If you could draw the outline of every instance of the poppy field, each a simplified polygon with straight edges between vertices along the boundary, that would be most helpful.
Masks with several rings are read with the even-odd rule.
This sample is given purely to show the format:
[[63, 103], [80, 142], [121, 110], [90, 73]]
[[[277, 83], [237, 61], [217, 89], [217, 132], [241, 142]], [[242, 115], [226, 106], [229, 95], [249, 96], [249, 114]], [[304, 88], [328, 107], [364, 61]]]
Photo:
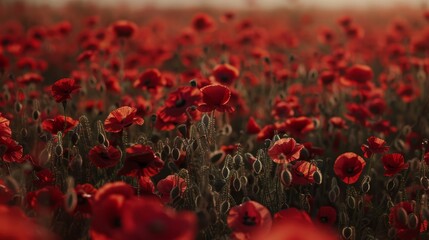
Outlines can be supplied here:
[[138, 239], [147, 240], [237, 239], [245, 240], [322, 240], [429, 239], [429, 11], [404, 7], [391, 9], [343, 11], [314, 9], [250, 10], [224, 10], [216, 9], [178, 10], [120, 7], [102, 7], [84, 3], [71, 3], [57, 8], [13, 2], [0, 5], [0, 239], [83, 239], [106, 240]]

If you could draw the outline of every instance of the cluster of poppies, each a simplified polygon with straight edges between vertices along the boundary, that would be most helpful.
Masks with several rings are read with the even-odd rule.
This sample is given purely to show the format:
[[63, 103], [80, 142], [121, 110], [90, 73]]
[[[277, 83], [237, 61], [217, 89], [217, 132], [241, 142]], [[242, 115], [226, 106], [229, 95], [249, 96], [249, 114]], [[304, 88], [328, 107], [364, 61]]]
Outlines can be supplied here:
[[14, 2], [0, 5], [0, 212], [0, 239], [89, 239], [100, 240], [141, 239], [199, 239], [282, 240], [429, 239], [429, 191], [429, 41], [429, 13], [411, 9], [380, 10], [375, 17], [368, 12], [335, 13], [312, 10], [274, 12], [164, 10], [115, 8], [72, 4], [57, 9]]

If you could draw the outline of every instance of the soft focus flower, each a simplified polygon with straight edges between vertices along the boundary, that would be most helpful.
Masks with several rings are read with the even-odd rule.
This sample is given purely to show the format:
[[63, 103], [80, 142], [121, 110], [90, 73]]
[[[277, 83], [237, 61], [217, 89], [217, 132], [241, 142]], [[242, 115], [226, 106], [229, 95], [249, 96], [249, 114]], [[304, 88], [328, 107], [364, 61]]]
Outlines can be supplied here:
[[53, 135], [57, 135], [58, 132], [62, 132], [64, 134], [68, 132], [77, 126], [79, 122], [70, 117], [63, 116], [59, 115], [58, 114], [55, 118], [51, 119], [47, 119], [42, 122], [41, 126], [43, 130], [48, 132], [52, 134]]
[[396, 153], [392, 153], [394, 154], [387, 154], [382, 157], [382, 161], [385, 171], [385, 176], [392, 176], [396, 174], [405, 169], [408, 169], [408, 163], [405, 163], [405, 160], [402, 154]]
[[164, 165], [164, 163], [154, 152], [151, 147], [144, 145], [140, 144], [136, 144], [126, 149], [126, 155], [125, 162], [123, 168], [119, 170], [118, 175], [124, 175], [138, 177], [145, 176], [150, 177], [156, 175], [161, 170]]
[[231, 64], [220, 64], [222, 65], [218, 65], [214, 68], [212, 73], [214, 78], [219, 84], [228, 85], [232, 85], [239, 75], [239, 71], [235, 67], [230, 65]]
[[116, 148], [111, 145], [107, 147], [101, 144], [94, 146], [89, 152], [88, 156], [90, 161], [96, 166], [100, 168], [105, 168], [114, 167], [119, 161], [122, 155], [120, 151]]
[[382, 153], [380, 154], [387, 152], [389, 149], [389, 147], [385, 145], [388, 144], [382, 139], [372, 136], [371, 137], [367, 139], [368, 143], [368, 145], [364, 144], [362, 144], [361, 148], [364, 153], [364, 157], [366, 158], [370, 158], [373, 154]]
[[64, 78], [55, 82], [51, 87], [51, 94], [54, 98], [56, 102], [63, 102], [69, 99], [71, 99], [71, 95], [76, 92], [80, 89], [80, 86], [76, 83], [74, 79], [68, 78]]
[[268, 154], [273, 161], [277, 163], [288, 163], [299, 159], [301, 150], [305, 147], [301, 144], [299, 144], [292, 138], [282, 138], [274, 143], [268, 150]]
[[117, 38], [131, 38], [137, 30], [137, 28], [138, 28], [136, 24], [130, 21], [124, 20], [120, 20], [112, 24], [112, 28]]
[[175, 199], [171, 199], [171, 193], [174, 188], [178, 188], [178, 191], [179, 195], [183, 194], [185, 191], [187, 186], [185, 180], [182, 178], [178, 176], [174, 175], [170, 175], [162, 179], [158, 182], [156, 187], [160, 196], [162, 201], [166, 203], [173, 201]]
[[119, 108], [112, 111], [108, 116], [104, 122], [105, 130], [108, 132], [120, 132], [125, 128], [130, 126], [133, 124], [141, 125], [144, 123], [144, 119], [139, 116], [136, 115], [137, 109], [132, 107], [124, 106]]

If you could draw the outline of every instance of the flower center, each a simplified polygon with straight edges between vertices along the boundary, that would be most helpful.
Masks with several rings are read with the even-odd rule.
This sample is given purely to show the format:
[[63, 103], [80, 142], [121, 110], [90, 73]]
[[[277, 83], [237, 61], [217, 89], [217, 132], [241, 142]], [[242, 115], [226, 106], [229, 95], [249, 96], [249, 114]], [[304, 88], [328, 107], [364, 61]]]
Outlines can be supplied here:
[[242, 225], [243, 224], [247, 226], [255, 226], [256, 224], [256, 217], [253, 217], [249, 216], [248, 212], [246, 211], [243, 217]]
[[183, 99], [182, 98], [178, 99], [175, 103], [175, 106], [178, 108], [184, 107], [186, 105], [186, 101]]

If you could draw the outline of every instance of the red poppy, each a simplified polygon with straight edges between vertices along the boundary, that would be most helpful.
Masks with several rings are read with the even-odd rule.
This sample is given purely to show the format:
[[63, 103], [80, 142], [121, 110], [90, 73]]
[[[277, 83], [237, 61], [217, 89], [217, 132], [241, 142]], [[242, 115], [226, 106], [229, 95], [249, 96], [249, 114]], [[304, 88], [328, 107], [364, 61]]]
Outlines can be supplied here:
[[215, 26], [215, 22], [214, 22], [213, 18], [208, 15], [204, 13], [198, 13], [200, 14], [196, 14], [192, 20], [192, 25], [193, 29], [199, 32], [204, 32], [212, 30]]
[[403, 155], [398, 153], [395, 153], [391, 154], [387, 154], [382, 157], [382, 162], [384, 166], [385, 172], [384, 176], [392, 176], [396, 174], [405, 169], [408, 169], [409, 165], [409, 164], [405, 162]]
[[312, 220], [308, 214], [308, 213], [303, 210], [298, 209], [291, 207], [293, 208], [284, 209], [274, 214], [274, 222], [277, 223], [282, 223], [282, 224], [289, 221], [294, 222], [299, 222], [307, 224], [313, 224]]
[[324, 224], [334, 225], [336, 221], [337, 217], [337, 211], [334, 207], [328, 206], [323, 206], [321, 207], [320, 207], [317, 213], [317, 221]]
[[228, 85], [232, 85], [239, 75], [239, 71], [233, 66], [229, 64], [220, 64], [222, 65], [218, 65], [214, 68], [212, 73], [214, 78], [219, 84]]
[[271, 114], [276, 120], [281, 119], [292, 117], [294, 116], [295, 112], [293, 108], [293, 103], [292, 105], [289, 101], [285, 100], [276, 99], [274, 105], [272, 109]]
[[143, 72], [140, 76], [132, 85], [136, 88], [152, 90], [156, 90], [160, 87], [164, 86], [165, 84], [160, 71], [157, 69], [147, 69], [147, 70]]
[[123, 168], [119, 170], [118, 175], [124, 175], [138, 177], [145, 176], [150, 177], [158, 174], [163, 167], [164, 163], [154, 152], [151, 147], [144, 145], [140, 144], [136, 144], [126, 149], [126, 154], [127, 154]]
[[372, 136], [367, 139], [368, 145], [364, 144], [362, 144], [361, 149], [364, 153], [364, 157], [366, 158], [370, 158], [373, 154], [381, 153], [382, 154], [388, 151], [389, 150], [389, 146], [386, 146], [387, 143], [382, 139]]
[[198, 106], [198, 110], [202, 112], [210, 112], [216, 110], [220, 112], [233, 112], [234, 108], [226, 104], [229, 102], [231, 96], [231, 92], [226, 86], [213, 84], [215, 85], [209, 85], [204, 87], [200, 89], [203, 95], [203, 103]]
[[180, 87], [177, 91], [171, 92], [165, 102], [164, 107], [158, 114], [159, 117], [168, 122], [184, 123], [188, 118], [186, 112], [190, 110], [188, 108], [193, 106], [197, 106], [201, 103], [202, 95], [200, 91], [196, 88], [192, 87]]
[[320, 172], [320, 171], [316, 165], [312, 163], [305, 161], [296, 161], [291, 168], [292, 180], [292, 184], [295, 185], [305, 185], [312, 184], [316, 181], [314, 179], [314, 175], [316, 172]]
[[48, 186], [32, 192], [27, 193], [27, 201], [30, 207], [38, 211], [53, 211], [63, 206], [64, 202], [64, 197], [62, 193], [58, 187], [54, 186]]
[[111, 145], [107, 147], [101, 144], [95, 146], [89, 151], [88, 155], [89, 159], [93, 164], [99, 168], [108, 168], [113, 167], [118, 164], [122, 156], [121, 151]]
[[105, 129], [105, 131], [110, 132], [120, 132], [125, 128], [130, 126], [133, 124], [141, 125], [144, 123], [144, 119], [138, 116], [136, 116], [137, 109], [128, 106], [124, 106], [114, 110], [109, 114], [104, 123]]
[[344, 183], [348, 184], [352, 184], [356, 182], [359, 178], [366, 164], [366, 163], [363, 159], [363, 158], [352, 152], [346, 152], [337, 157], [337, 158], [334, 164], [334, 171], [335, 173]]
[[137, 30], [138, 28], [136, 24], [132, 22], [125, 20], [120, 20], [114, 23], [113, 22], [112, 28], [117, 38], [131, 38]]
[[10, 138], [4, 138], [0, 137], [0, 156], [3, 161], [11, 163], [12, 162], [20, 163], [24, 160], [22, 159], [23, 153], [23, 147], [17, 143], [17, 142]]
[[420, 91], [412, 85], [409, 83], [401, 83], [397, 89], [397, 93], [399, 97], [400, 96], [403, 102], [408, 103], [409, 103], [416, 99], [420, 96]]
[[10, 138], [12, 135], [12, 131], [10, 127], [10, 123], [9, 119], [5, 118], [0, 112], [0, 138]]
[[370, 111], [365, 107], [361, 105], [354, 103], [348, 103], [346, 106], [348, 112], [346, 115], [347, 118], [356, 123], [359, 123], [365, 126], [367, 125], [367, 121], [372, 115]]
[[123, 234], [120, 239], [146, 239], [169, 240], [182, 240], [195, 239], [197, 228], [197, 219], [194, 213], [188, 212], [177, 212], [172, 209], [164, 207], [158, 200], [150, 197], [143, 197], [139, 198], [135, 198], [125, 202], [122, 210], [121, 219]]
[[292, 118], [288, 118], [285, 123], [284, 126], [285, 128], [292, 136], [299, 137], [305, 136], [307, 133], [315, 129], [315, 127], [314, 123], [312, 119], [304, 116], [300, 116], [302, 117]]
[[35, 185], [40, 188], [44, 188], [42, 187], [53, 185], [55, 181], [55, 177], [53, 173], [48, 169], [42, 169], [36, 173], [37, 178], [35, 182]]
[[287, 163], [294, 161], [299, 159], [301, 150], [305, 147], [303, 145], [299, 144], [292, 138], [283, 138], [279, 140], [278, 140], [269, 148], [268, 153], [268, 154], [273, 161], [280, 164]]
[[170, 175], [160, 180], [157, 184], [157, 189], [162, 201], [165, 203], [168, 203], [175, 199], [171, 199], [171, 193], [173, 189], [177, 187], [179, 189], [179, 193], [180, 195], [184, 193], [187, 187], [186, 183], [184, 179], [175, 175]]
[[95, 189], [91, 184], [85, 183], [87, 184], [78, 184], [75, 188], [74, 190], [76, 194], [77, 198], [77, 204], [75, 209], [74, 210], [75, 213], [79, 213], [84, 215], [82, 216], [88, 217], [91, 215], [92, 211], [93, 200], [95, 195], [97, 191], [96, 187]]
[[263, 236], [270, 230], [272, 224], [272, 220], [271, 215], [268, 209], [264, 206], [257, 202], [253, 201], [248, 201], [236, 206], [231, 208], [228, 214], [227, 219], [227, 224], [233, 231], [232, 235], [234, 239], [251, 239]]
[[41, 126], [43, 130], [48, 132], [52, 134], [53, 135], [57, 135], [58, 132], [62, 132], [64, 134], [68, 132], [74, 128], [78, 125], [79, 121], [72, 119], [72, 118], [59, 115], [58, 115], [53, 119], [47, 119], [42, 122]]
[[354, 85], [359, 86], [366, 85], [373, 79], [374, 75], [372, 70], [369, 66], [357, 64], [347, 69], [343, 82], [347, 85]]
[[335, 72], [331, 71], [325, 71], [321, 73], [319, 77], [319, 81], [320, 81], [322, 85], [327, 86], [333, 84], [335, 80], [337, 76], [336, 76]]
[[150, 177], [145, 176], [139, 178], [138, 183], [140, 187], [140, 194], [143, 195], [154, 195], [155, 189], [154, 183], [153, 182]]
[[76, 92], [80, 89], [80, 86], [78, 86], [74, 79], [68, 78], [64, 78], [55, 82], [51, 87], [51, 94], [54, 98], [56, 102], [63, 102], [69, 99], [71, 99], [71, 94], [72, 94]]
[[250, 117], [247, 124], [246, 128], [246, 132], [249, 134], [257, 134], [259, 133], [261, 129], [259, 125], [258, 125], [253, 117]]
[[41, 83], [43, 81], [43, 77], [40, 74], [36, 73], [27, 73], [25, 74], [19, 78], [18, 77], [18, 82], [25, 85], [28, 85], [32, 83], [37, 84]]

